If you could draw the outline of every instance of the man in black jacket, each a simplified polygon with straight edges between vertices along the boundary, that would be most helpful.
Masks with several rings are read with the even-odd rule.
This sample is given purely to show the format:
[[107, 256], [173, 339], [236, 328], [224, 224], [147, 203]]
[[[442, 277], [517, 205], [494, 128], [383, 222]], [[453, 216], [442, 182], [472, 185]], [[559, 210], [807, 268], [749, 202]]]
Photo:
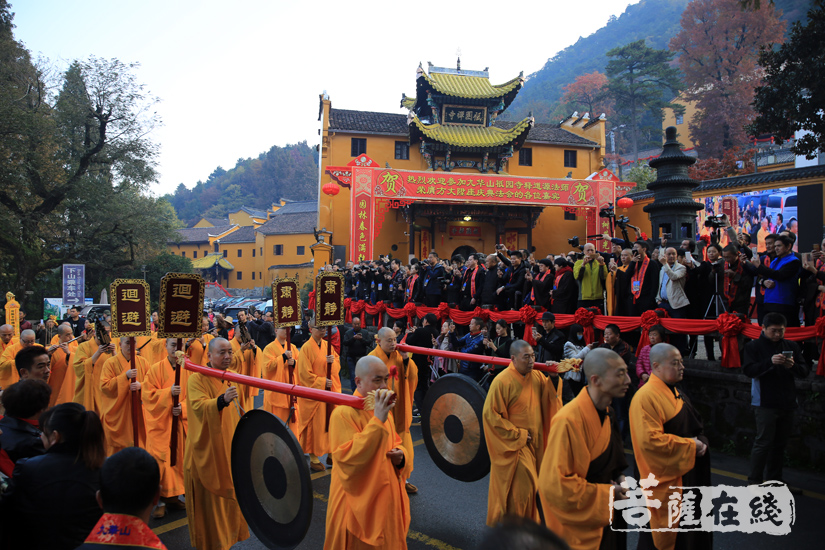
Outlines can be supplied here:
[[[427, 313], [421, 321], [421, 326], [417, 328], [407, 336], [405, 343], [411, 346], [433, 349], [435, 339], [439, 334], [439, 322], [437, 316], [431, 313]], [[416, 387], [414, 398], [417, 405], [420, 410], [432, 377], [431, 364], [431, 356], [420, 354], [412, 354], [411, 358], [418, 368], [418, 383]]]
[[782, 472], [784, 451], [793, 426], [794, 412], [797, 406], [795, 378], [805, 378], [809, 371], [797, 344], [784, 338], [787, 321], [781, 314], [769, 312], [764, 315], [762, 333], [758, 339], [750, 342], [745, 346], [743, 372], [752, 379], [752, 403], [755, 412], [757, 432], [751, 455], [751, 471], [748, 477], [749, 484], [758, 484], [765, 480], [782, 481]]
[[461, 294], [460, 307], [461, 311], [471, 311], [482, 304], [482, 294], [485, 284], [485, 270], [479, 263], [477, 254], [471, 254], [466, 261], [466, 268], [462, 277], [460, 293]]
[[437, 253], [431, 252], [428, 257], [428, 263], [419, 262], [420, 276], [423, 280], [422, 288], [425, 306], [430, 307], [438, 307], [442, 299], [442, 281], [445, 277], [445, 270], [443, 266], [439, 261]]
[[500, 285], [498, 274], [498, 258], [496, 254], [491, 254], [486, 257], [485, 262], [486, 269], [481, 296], [481, 307], [484, 309], [494, 309], [497, 299], [497, 290]]
[[509, 261], [500, 251], [498, 254], [503, 263], [510, 266], [509, 275], [505, 283], [497, 291], [498, 294], [505, 293], [507, 297], [507, 309], [512, 310], [520, 309], [522, 304], [520, 303], [524, 287], [526, 268], [523, 262], [523, 256], [521, 252], [517, 250], [508, 251], [510, 257]]
[[374, 348], [375, 342], [368, 332], [362, 329], [361, 319], [358, 317], [352, 317], [352, 328], [345, 333], [342, 342], [343, 346], [347, 348], [346, 357], [352, 391], [354, 392], [356, 388], [354, 380], [355, 374], [355, 366], [358, 360], [367, 355]]
[[555, 315], [551, 312], [543, 312], [541, 320], [541, 326], [533, 326], [533, 338], [537, 341], [537, 345], [536, 349], [537, 353], [536, 362], [559, 361], [563, 360], [564, 345], [566, 341], [566, 337], [560, 330], [555, 328]]
[[39, 416], [48, 408], [51, 393], [51, 389], [45, 381], [36, 379], [24, 379], [3, 389], [2, 404], [5, 409], [5, 415], [0, 421], [0, 472], [11, 478], [16, 462], [21, 459], [42, 455], [45, 451], [37, 421]]
[[392, 307], [398, 309], [402, 308], [404, 304], [404, 276], [400, 269], [402, 263], [397, 259], [393, 259], [390, 264], [391, 272], [389, 279], [389, 298], [392, 303]]

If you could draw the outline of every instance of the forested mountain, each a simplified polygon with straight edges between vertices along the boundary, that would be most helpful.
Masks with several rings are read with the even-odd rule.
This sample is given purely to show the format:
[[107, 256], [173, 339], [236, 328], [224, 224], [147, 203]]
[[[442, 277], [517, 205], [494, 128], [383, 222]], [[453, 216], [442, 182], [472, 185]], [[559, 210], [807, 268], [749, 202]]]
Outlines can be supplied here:
[[255, 158], [239, 159], [234, 167], [227, 171], [218, 166], [205, 182], [199, 181], [191, 190], [181, 183], [173, 194], [165, 197], [173, 206], [179, 218], [188, 225], [203, 216], [221, 218], [243, 206], [264, 209], [281, 198], [296, 200], [309, 200], [317, 197], [317, 181], [318, 175], [317, 152], [304, 141], [294, 145], [276, 146]]
[[[568, 115], [560, 101], [565, 86], [573, 82], [577, 76], [597, 71], [604, 72], [608, 59], [605, 54], [608, 50], [645, 38], [647, 46], [658, 49], [667, 49], [670, 39], [680, 31], [680, 17], [690, 0], [642, 0], [636, 4], [629, 6], [620, 17], [611, 17], [605, 26], [589, 36], [580, 38], [576, 43], [564, 49], [548, 60], [542, 69], [530, 75], [527, 82], [503, 117], [509, 120], [521, 120], [532, 110], [537, 122], [554, 123]], [[810, 0], [775, 0], [776, 8], [783, 11], [783, 19], [790, 23], [804, 19], [810, 4]]]

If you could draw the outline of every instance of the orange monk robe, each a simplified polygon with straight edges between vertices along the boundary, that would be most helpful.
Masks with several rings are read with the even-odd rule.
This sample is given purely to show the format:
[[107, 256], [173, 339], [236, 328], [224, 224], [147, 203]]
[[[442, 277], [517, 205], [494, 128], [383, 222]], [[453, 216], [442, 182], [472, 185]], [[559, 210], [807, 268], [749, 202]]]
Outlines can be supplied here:
[[[285, 349], [276, 338], [258, 354], [262, 376], [265, 379], [288, 384], [290, 383], [289, 368], [284, 358]], [[282, 393], [268, 391], [264, 392], [264, 409], [278, 417], [285, 422], [289, 419], [290, 407], [290, 396]], [[296, 348], [291, 346], [296, 361], [293, 371], [293, 383], [297, 383], [297, 359], [298, 353]], [[294, 432], [298, 429], [297, 415], [296, 421], [288, 424]], [[296, 416], [298, 408], [296, 399]]]
[[[179, 398], [181, 413], [177, 418], [172, 415], [173, 401], [171, 389], [175, 381], [175, 370], [168, 358], [151, 365], [143, 380], [141, 389], [146, 427], [146, 448], [158, 462], [161, 475], [161, 497], [168, 498], [184, 494], [184, 481], [183, 477], [185, 444], [187, 425], [187, 416], [185, 400], [186, 392], [186, 384], [190, 371], [183, 369], [180, 376], [181, 392]], [[177, 432], [176, 465], [171, 467], [170, 439], [173, 420], [178, 424]]]
[[93, 354], [98, 350], [99, 344], [93, 339], [79, 345], [72, 358], [73, 369], [75, 374], [75, 393], [73, 401], [82, 405], [88, 410], [93, 411], [100, 415], [99, 405], [97, 401], [100, 376], [103, 366], [108, 359], [112, 358], [113, 354], [105, 353], [101, 354], [96, 361], [92, 361]]
[[586, 479], [591, 463], [603, 454], [611, 443], [612, 431], [611, 422], [608, 417], [603, 423], [588, 392], [584, 387], [579, 395], [559, 411], [553, 419], [547, 442], [547, 451], [541, 464], [538, 488], [547, 525], [567, 542], [573, 550], [598, 549], [601, 543], [604, 527], [610, 524], [610, 512], [609, 499], [612, 485], [608, 483], [590, 483]]
[[12, 336], [8, 344], [5, 343], [0, 340], [0, 357], [6, 348], [11, 346], [18, 342], [19, 342], [19, 338], [16, 336]]
[[136, 351], [137, 355], [145, 359], [148, 365], [152, 365], [166, 357], [166, 338], [158, 338], [156, 332], [152, 332], [150, 336], [135, 337]]
[[401, 438], [410, 472], [413, 468], [414, 458], [414, 449], [410, 431], [412, 420], [412, 408], [414, 396], [418, 381], [418, 369], [413, 360], [409, 359], [405, 367], [400, 353], [397, 349], [388, 357], [379, 345], [368, 354], [377, 357], [386, 364], [391, 375], [387, 386], [398, 395], [395, 407], [393, 409], [393, 414], [396, 432]]
[[[482, 415], [485, 438], [491, 461], [487, 522], [491, 526], [497, 524], [504, 515], [516, 515], [540, 522], [536, 498], [539, 468], [544, 455], [546, 438], [552, 418], [562, 407], [562, 379], [556, 376], [557, 388], [552, 379], [535, 369], [523, 377], [512, 363], [494, 379], [487, 394]], [[532, 440], [527, 442], [528, 430]]]
[[360, 410], [347, 406], [339, 406], [333, 411], [330, 423], [330, 435], [331, 453], [335, 466], [332, 470], [326, 520], [325, 550], [348, 550], [371, 549], [403, 550], [407, 548], [406, 539], [410, 521], [409, 498], [405, 489], [405, 482], [411, 470], [411, 462], [405, 459], [404, 467], [398, 470], [385, 453], [401, 445], [401, 439], [396, 432], [392, 412], [384, 424], [375, 418], [373, 412]]
[[[614, 315], [617, 307], [616, 300], [615, 285], [617, 276], [617, 272], [609, 271], [606, 279], [605, 286], [607, 294], [606, 306], [607, 308], [607, 315]], [[628, 267], [620, 264], [617, 269], [626, 272]]]
[[206, 366], [208, 361], [207, 351], [209, 342], [215, 337], [209, 334], [204, 334], [202, 337], [204, 341], [202, 345], [198, 339], [193, 340], [186, 350], [186, 354], [193, 363], [203, 366]]
[[[326, 420], [327, 408], [332, 406], [320, 401], [302, 398], [298, 398], [298, 406], [301, 412], [299, 419], [298, 438], [303, 451], [319, 457], [329, 452], [330, 446], [329, 434], [326, 430]], [[302, 347], [297, 362], [298, 383], [303, 386], [322, 390], [326, 389], [327, 369], [327, 343], [322, 339], [320, 346], [311, 337]], [[330, 346], [330, 353], [335, 357], [331, 367], [332, 391], [340, 393], [342, 388], [339, 376], [340, 365], [339, 358], [333, 347]]]
[[[233, 355], [231, 364], [227, 370], [240, 374], [257, 378], [261, 378], [260, 368], [255, 352], [251, 349], [241, 351], [241, 346], [237, 339], [233, 339], [231, 343]], [[245, 412], [254, 409], [254, 398], [258, 395], [259, 389], [252, 386], [242, 384], [238, 384], [239, 400], [239, 404]], [[259, 349], [257, 353], [261, 353]]]
[[0, 357], [0, 388], [5, 388], [19, 381], [19, 374], [15, 366], [14, 359], [16, 355], [22, 348], [22, 344], [18, 341], [7, 345]]
[[[136, 363], [137, 375], [135, 379], [128, 379], [125, 373], [132, 368], [130, 361], [119, 351], [115, 356], [108, 359], [104, 364], [100, 374], [100, 384], [97, 394], [97, 404], [100, 410], [100, 415], [105, 435], [107, 456], [111, 456], [115, 453], [127, 447], [136, 446], [145, 448], [146, 442], [146, 430], [143, 413], [143, 406], [139, 403], [137, 410], [138, 434], [138, 442], [133, 441], [133, 426], [132, 391], [128, 388], [133, 380], [142, 383], [148, 370], [149, 366], [142, 357], [136, 355]], [[140, 391], [137, 398], [140, 401]]]
[[74, 399], [75, 389], [75, 375], [71, 364], [72, 358], [76, 351], [79, 343], [75, 341], [68, 344], [69, 353], [68, 354], [61, 348], [57, 348], [51, 356], [50, 373], [48, 383], [52, 390], [49, 406], [70, 402]]
[[226, 382], [197, 373], [191, 373], [187, 381], [186, 402], [188, 421], [184, 467], [184, 480], [191, 546], [201, 549], [228, 549], [234, 544], [249, 538], [249, 531], [236, 499], [231, 472], [231, 450], [232, 438], [240, 417], [233, 401], [219, 411], [217, 398], [226, 392], [229, 386]]
[[672, 492], [681, 494], [681, 489], [673, 489], [682, 485], [682, 476], [694, 468], [696, 457], [696, 443], [693, 439], [665, 433], [664, 424], [681, 412], [684, 403], [682, 399], [677, 399], [666, 383], [654, 374], [648, 381], [634, 396], [629, 411], [629, 419], [635, 460], [641, 479], [647, 478], [652, 472], [659, 484], [655, 487], [651, 487], [652, 495], [647, 499], [658, 499], [663, 505], [659, 508], [647, 507], [651, 514], [650, 527], [654, 530], [652, 534], [656, 547], [661, 550], [673, 549], [675, 545], [677, 532], [655, 531], [668, 528], [668, 509], [666, 505]]

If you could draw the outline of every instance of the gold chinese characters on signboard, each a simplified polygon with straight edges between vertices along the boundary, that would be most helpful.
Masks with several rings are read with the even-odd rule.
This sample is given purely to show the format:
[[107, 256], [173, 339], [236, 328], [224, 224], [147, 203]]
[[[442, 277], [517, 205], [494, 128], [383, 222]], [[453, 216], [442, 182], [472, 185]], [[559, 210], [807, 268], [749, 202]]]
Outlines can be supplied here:
[[113, 338], [124, 337], [151, 336], [149, 294], [149, 287], [147, 282], [141, 279], [116, 279], [110, 286], [111, 306], [112, 316], [111, 333]]
[[272, 284], [273, 310], [273, 325], [275, 328], [296, 326], [302, 324], [301, 303], [297, 278], [276, 278]]
[[160, 303], [158, 312], [159, 318], [159, 325], [157, 334], [159, 338], [198, 338], [202, 332], [202, 324], [205, 283], [201, 275], [181, 273], [167, 273], [161, 280]]
[[315, 326], [318, 327], [340, 325], [344, 323], [344, 275], [338, 272], [321, 271], [316, 279], [315, 289], [316, 307]]

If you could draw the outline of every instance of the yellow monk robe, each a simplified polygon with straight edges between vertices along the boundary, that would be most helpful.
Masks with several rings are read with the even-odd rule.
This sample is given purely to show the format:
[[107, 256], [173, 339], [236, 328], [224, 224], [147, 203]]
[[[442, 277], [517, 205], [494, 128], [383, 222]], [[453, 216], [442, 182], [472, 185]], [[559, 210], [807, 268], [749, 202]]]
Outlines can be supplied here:
[[193, 363], [203, 366], [207, 366], [208, 359], [207, 356], [207, 350], [209, 342], [215, 337], [207, 333], [202, 335], [204, 341], [203, 345], [198, 339], [193, 340], [186, 350], [186, 354]]
[[22, 344], [18, 341], [7, 345], [0, 357], [0, 388], [5, 388], [19, 381], [19, 375], [14, 362], [15, 355], [22, 349]]
[[[668, 528], [668, 506], [669, 496], [673, 493], [681, 493], [681, 489], [673, 489], [683, 485], [682, 477], [693, 469], [699, 460], [696, 456], [696, 443], [692, 437], [680, 437], [666, 432], [664, 424], [683, 412], [684, 399], [677, 399], [670, 387], [657, 376], [653, 375], [644, 386], [637, 391], [632, 400], [629, 412], [629, 419], [635, 460], [642, 480], [652, 472], [659, 484], [649, 489], [653, 493], [648, 499], [659, 499], [662, 505], [658, 508], [648, 507], [651, 513], [650, 528], [655, 529]], [[673, 549], [676, 542], [677, 532], [654, 531], [652, 534], [654, 543], [659, 550]]]
[[150, 336], [135, 337], [137, 355], [146, 360], [148, 366], [150, 366], [166, 357], [166, 339], [157, 338], [157, 332], [152, 332]]
[[[612, 454], [605, 462], [618, 468], [627, 467], [619, 433], [614, 434], [610, 418], [603, 422], [586, 388], [583, 388], [577, 397], [560, 410], [553, 419], [539, 476], [539, 493], [547, 525], [567, 542], [573, 550], [596, 550], [600, 547], [605, 527], [610, 524], [610, 508], [609, 503], [611, 482], [588, 482], [589, 469], [595, 460], [604, 458], [609, 445], [613, 445]], [[606, 471], [602, 474], [611, 477], [616, 471]]]
[[234, 544], [249, 538], [249, 531], [236, 499], [231, 472], [231, 448], [232, 438], [240, 417], [233, 401], [219, 412], [217, 398], [226, 392], [229, 386], [226, 382], [196, 373], [191, 373], [187, 381], [186, 406], [188, 414], [188, 426], [184, 464], [184, 475], [187, 512], [191, 545], [199, 549], [228, 549]]
[[171, 389], [175, 381], [175, 371], [168, 358], [151, 365], [143, 380], [141, 391], [147, 429], [146, 436], [146, 448], [158, 462], [161, 475], [161, 497], [168, 498], [184, 494], [184, 481], [183, 477], [185, 444], [187, 426], [186, 385], [190, 372], [182, 368], [180, 379], [181, 392], [179, 398], [182, 413], [173, 420], [178, 423], [176, 457], [176, 466], [171, 467], [170, 440], [173, 418], [172, 412], [173, 400]]
[[[100, 415], [106, 439], [106, 455], [111, 456], [122, 449], [132, 446], [146, 447], [146, 429], [144, 420], [142, 403], [138, 408], [137, 416], [138, 428], [138, 443], [133, 440], [133, 431], [132, 392], [129, 388], [131, 380], [126, 377], [126, 372], [132, 368], [130, 361], [119, 351], [114, 357], [110, 357], [104, 364], [100, 374], [100, 384], [97, 394], [97, 404], [100, 410]], [[142, 383], [148, 370], [149, 366], [142, 357], [136, 355], [136, 363], [137, 375], [134, 380]], [[140, 401], [140, 391], [137, 397]]]
[[[289, 368], [283, 356], [285, 348], [277, 339], [265, 347], [264, 351], [259, 351], [260, 369], [264, 379], [289, 384]], [[265, 391], [264, 396], [264, 409], [278, 417], [286, 423], [288, 419], [290, 408], [290, 396], [279, 392]], [[291, 346], [295, 360], [295, 365], [293, 371], [293, 383], [297, 383], [297, 362], [298, 352], [295, 347]], [[299, 424], [296, 417], [296, 422], [288, 424], [293, 431], [297, 431]], [[296, 399], [296, 416], [298, 410]]]
[[405, 367], [400, 353], [397, 349], [388, 357], [378, 345], [369, 354], [382, 360], [387, 366], [391, 375], [387, 386], [398, 395], [395, 407], [392, 408], [396, 432], [401, 438], [410, 472], [413, 470], [414, 458], [414, 449], [410, 431], [412, 420], [412, 412], [413, 398], [418, 382], [418, 369], [411, 357]]
[[64, 403], [73, 401], [75, 393], [75, 375], [71, 364], [72, 358], [76, 352], [78, 345], [78, 341], [68, 343], [69, 355], [61, 348], [57, 348], [52, 354], [50, 367], [51, 373], [48, 380], [48, 383], [52, 390], [49, 407]]
[[396, 469], [385, 453], [401, 445], [401, 439], [396, 432], [392, 412], [384, 424], [375, 418], [373, 412], [360, 410], [347, 406], [339, 406], [333, 411], [330, 423], [331, 452], [335, 466], [332, 470], [326, 520], [325, 550], [345, 549], [349, 550], [370, 549], [402, 550], [407, 548], [406, 539], [410, 521], [409, 498], [405, 489], [405, 481], [411, 472], [411, 461], [406, 460], [403, 469]]
[[[483, 427], [491, 462], [487, 523], [491, 526], [499, 522], [504, 515], [514, 515], [540, 521], [536, 499], [539, 469], [544, 455], [546, 438], [552, 418], [562, 407], [562, 378], [556, 377], [558, 387], [553, 386], [553, 379], [538, 371], [532, 371], [523, 377], [512, 363], [494, 379], [487, 394], [483, 410]], [[531, 435], [531, 442], [527, 442], [528, 430]]]
[[87, 410], [94, 411], [99, 415], [100, 411], [97, 402], [97, 389], [100, 385], [100, 373], [105, 362], [114, 355], [107, 353], [101, 354], [96, 361], [92, 361], [93, 354], [98, 350], [99, 344], [93, 339], [79, 344], [72, 358], [72, 364], [75, 377], [75, 392], [73, 401], [83, 405]]
[[[326, 431], [326, 421], [327, 407], [333, 406], [322, 402], [309, 399], [298, 398], [298, 406], [301, 412], [299, 420], [298, 438], [303, 451], [319, 457], [329, 452], [329, 435]], [[302, 347], [297, 362], [298, 383], [303, 386], [322, 390], [326, 389], [327, 369], [327, 342], [322, 340], [320, 346], [311, 337]], [[341, 384], [339, 376], [340, 364], [338, 355], [335, 351], [334, 347], [330, 346], [330, 352], [334, 357], [331, 370], [332, 391], [341, 393]]]
[[2, 356], [2, 354], [5, 350], [6, 348], [11, 346], [18, 342], [19, 342], [19, 338], [13, 335], [8, 344], [4, 343], [1, 339], [0, 342], [0, 356]]
[[[227, 370], [240, 374], [257, 378], [261, 377], [259, 364], [255, 354], [251, 348], [242, 352], [240, 343], [236, 338], [231, 341], [233, 355], [231, 364]], [[254, 409], [254, 397], [258, 395], [259, 389], [252, 386], [242, 384], [238, 384], [239, 398], [239, 403], [245, 412]], [[261, 353], [259, 349], [257, 353]]]

